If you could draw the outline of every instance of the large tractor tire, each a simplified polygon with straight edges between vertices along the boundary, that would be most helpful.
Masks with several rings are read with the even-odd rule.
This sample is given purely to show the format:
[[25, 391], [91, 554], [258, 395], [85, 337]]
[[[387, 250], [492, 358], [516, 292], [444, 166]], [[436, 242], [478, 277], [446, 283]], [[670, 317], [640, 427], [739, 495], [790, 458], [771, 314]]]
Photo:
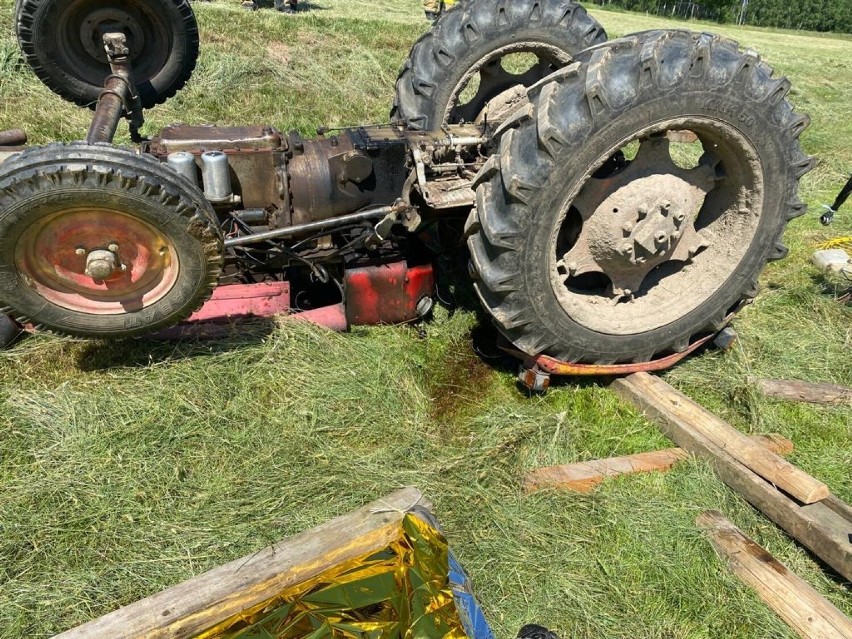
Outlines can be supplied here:
[[188, 316], [210, 296], [222, 270], [223, 240], [214, 211], [197, 187], [151, 157], [107, 145], [72, 144], [32, 148], [4, 163], [0, 177], [0, 310], [18, 321], [63, 334], [82, 337], [131, 337], [174, 325]]
[[791, 86], [785, 78], [772, 78], [772, 70], [752, 51], [741, 52], [735, 42], [714, 36], [683, 31], [654, 31], [627, 37], [583, 52], [574, 64], [534, 90], [530, 105], [505, 123], [497, 154], [491, 157], [476, 179], [477, 205], [467, 224], [476, 291], [501, 332], [527, 355], [547, 354], [573, 363], [635, 363], [685, 350], [696, 338], [719, 330], [736, 310], [757, 294], [757, 277], [768, 261], [782, 258], [788, 253], [781, 239], [788, 222], [806, 211], [797, 194], [800, 178], [815, 165], [800, 149], [799, 138], [810, 119], [794, 112], [786, 97]]
[[95, 106], [103, 88], [104, 82], [111, 72], [102, 40], [103, 31], [118, 29], [126, 34], [130, 50], [133, 73], [143, 108], [149, 108], [163, 102], [177, 93], [189, 79], [195, 67], [199, 52], [199, 34], [196, 20], [188, 0], [17, 0], [15, 11], [17, 37], [25, 58], [38, 77], [53, 91], [65, 99], [82, 106]]
[[406, 122], [410, 128], [418, 130], [438, 129], [445, 124], [477, 121], [490, 101], [518, 86], [527, 87], [568, 64], [579, 51], [607, 40], [603, 27], [578, 4], [569, 0], [463, 0], [441, 14], [432, 29], [418, 40], [400, 72], [396, 85], [396, 96], [391, 116], [394, 122]]

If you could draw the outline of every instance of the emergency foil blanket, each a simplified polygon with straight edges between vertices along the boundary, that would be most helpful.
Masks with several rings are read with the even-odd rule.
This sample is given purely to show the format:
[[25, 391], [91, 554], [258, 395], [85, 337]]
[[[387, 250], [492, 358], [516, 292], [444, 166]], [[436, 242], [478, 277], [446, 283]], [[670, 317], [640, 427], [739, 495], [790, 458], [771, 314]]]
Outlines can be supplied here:
[[450, 563], [447, 542], [441, 533], [416, 515], [407, 515], [403, 520], [398, 538], [383, 550], [336, 566], [315, 578], [286, 590], [274, 598], [234, 617], [199, 635], [197, 639], [453, 639], [486, 639], [492, 636], [466, 586], [455, 569], [452, 584], [449, 577]]

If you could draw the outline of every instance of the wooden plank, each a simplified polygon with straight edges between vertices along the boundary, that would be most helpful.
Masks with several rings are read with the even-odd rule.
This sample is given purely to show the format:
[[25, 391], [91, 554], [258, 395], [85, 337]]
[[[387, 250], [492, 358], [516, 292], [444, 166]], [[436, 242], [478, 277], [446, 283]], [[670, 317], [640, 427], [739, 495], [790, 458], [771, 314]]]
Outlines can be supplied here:
[[785, 380], [769, 380], [759, 379], [754, 382], [762, 394], [768, 397], [791, 401], [833, 405], [852, 405], [852, 389], [846, 387], [824, 383], [813, 383], [801, 381]]
[[852, 621], [804, 581], [743, 533], [720, 513], [716, 511], [709, 511], [700, 515], [696, 521], [697, 525], [708, 532], [710, 541], [734, 573], [754, 590], [762, 600], [792, 628], [802, 639], [852, 639]]
[[[524, 487], [527, 493], [546, 488], [556, 488], [570, 490], [577, 492], [589, 492], [599, 485], [607, 477], [667, 470], [688, 457], [690, 453], [680, 448], [673, 448], [663, 450], [570, 464], [538, 468], [527, 473], [524, 479]], [[777, 434], [754, 436], [757, 443], [778, 454], [786, 455], [793, 452], [794, 447], [791, 441]]]
[[801, 502], [814, 503], [828, 497], [830, 493], [826, 485], [777, 455], [768, 451], [728, 424], [700, 406], [659, 378], [646, 373], [637, 373], [615, 382], [612, 387], [619, 393], [645, 409], [654, 411], [659, 418], [669, 424], [671, 432], [670, 437], [680, 446], [685, 448], [678, 440], [678, 433], [685, 428], [698, 432], [717, 447], [727, 451], [743, 464]]
[[[822, 509], [808, 512], [802, 509], [801, 505], [738, 461], [726, 450], [716, 445], [677, 414], [669, 409], [667, 402], [647, 402], [640, 390], [632, 385], [632, 376], [615, 382], [612, 389], [623, 398], [637, 405], [649, 418], [657, 423], [663, 432], [682, 448], [710, 462], [721, 480], [788, 533], [800, 542], [845, 578], [852, 581], [852, 544], [848, 537], [838, 533], [834, 526], [824, 526], [821, 520]], [[831, 504], [833, 497], [828, 497], [822, 505]]]
[[398, 537], [402, 518], [416, 506], [429, 506], [418, 489], [406, 488], [320, 526], [241, 559], [212, 570], [191, 580], [115, 611], [105, 616], [56, 636], [56, 639], [187, 639], [253, 606], [267, 601], [289, 587], [310, 579], [338, 564], [382, 549]]

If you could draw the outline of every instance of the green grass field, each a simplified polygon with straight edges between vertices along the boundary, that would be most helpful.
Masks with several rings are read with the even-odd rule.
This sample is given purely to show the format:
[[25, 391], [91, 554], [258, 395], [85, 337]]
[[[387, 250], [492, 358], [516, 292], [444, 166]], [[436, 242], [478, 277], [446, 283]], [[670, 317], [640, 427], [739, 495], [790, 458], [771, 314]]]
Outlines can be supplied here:
[[[137, 341], [115, 344], [75, 342], [39, 334], [0, 354], [0, 638], [47, 637], [364, 504], [402, 485], [416, 484], [431, 497], [452, 545], [468, 570], [497, 637], [510, 638], [524, 622], [547, 624], [567, 638], [791, 638], [795, 635], [726, 570], [692, 522], [702, 509], [718, 508], [848, 614], [852, 614], [850, 588], [716, 479], [705, 463], [687, 462], [672, 472], [611, 480], [593, 494], [521, 493], [518, 480], [526, 469], [668, 447], [656, 429], [596, 381], [562, 381], [545, 397], [527, 398], [515, 388], [513, 370], [491, 365], [490, 352], [473, 352], [474, 313], [440, 310], [425, 327], [359, 329], [345, 336], [287, 321], [269, 335], [246, 335], [220, 342], [176, 345]], [[852, 207], [829, 231], [818, 225], [816, 207], [831, 200], [852, 168], [852, 38], [695, 24], [690, 28], [718, 30], [755, 49], [794, 84], [793, 103], [814, 118], [803, 145], [823, 163], [804, 180], [803, 194], [813, 213], [792, 223], [787, 236], [791, 256], [765, 271], [762, 296], [735, 321], [741, 338], [734, 351], [691, 359], [666, 375], [667, 380], [746, 432], [779, 432], [796, 442], [793, 462], [825, 481], [838, 496], [852, 503], [852, 410], [767, 402], [748, 385], [748, 376], [785, 377], [852, 385], [852, 324], [849, 311], [834, 300], [844, 283], [825, 278], [807, 263], [816, 244], [835, 235], [852, 235]], [[312, 0], [309, 12], [293, 18], [270, 11], [243, 12], [235, 0], [195, 4], [202, 28], [203, 56], [192, 83], [176, 99], [148, 113], [148, 133], [173, 122], [271, 123], [283, 130], [386, 120], [397, 71], [414, 39], [427, 27], [416, 0]], [[0, 129], [23, 125], [34, 143], [83, 138], [91, 116], [51, 95], [20, 62], [11, 28], [12, 0], [0, 0]], [[624, 13], [592, 11], [612, 35], [684, 24]]]

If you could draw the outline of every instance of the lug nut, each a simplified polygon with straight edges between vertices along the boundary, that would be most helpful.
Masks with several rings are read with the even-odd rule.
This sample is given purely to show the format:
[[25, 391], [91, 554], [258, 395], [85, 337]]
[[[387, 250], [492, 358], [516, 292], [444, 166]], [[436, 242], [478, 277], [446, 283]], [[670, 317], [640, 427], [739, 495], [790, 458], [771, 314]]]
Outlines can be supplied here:
[[118, 252], [119, 248], [119, 247], [116, 243], [112, 243], [108, 245], [108, 250], [114, 253]]
[[667, 238], [667, 234], [663, 231], [659, 231], [655, 236], [655, 240], [659, 243], [664, 243]]
[[638, 216], [640, 220], [645, 219], [647, 216], [648, 212], [646, 208], [643, 207], [638, 209]]
[[685, 214], [681, 212], [674, 214], [673, 218], [676, 224], [682, 224], [685, 219]]
[[633, 223], [629, 222], [628, 222], [623, 225], [622, 229], [625, 235], [630, 235], [635, 227]]
[[86, 249], [82, 247], [78, 247], [75, 251], [76, 255], [83, 256], [87, 253]]

